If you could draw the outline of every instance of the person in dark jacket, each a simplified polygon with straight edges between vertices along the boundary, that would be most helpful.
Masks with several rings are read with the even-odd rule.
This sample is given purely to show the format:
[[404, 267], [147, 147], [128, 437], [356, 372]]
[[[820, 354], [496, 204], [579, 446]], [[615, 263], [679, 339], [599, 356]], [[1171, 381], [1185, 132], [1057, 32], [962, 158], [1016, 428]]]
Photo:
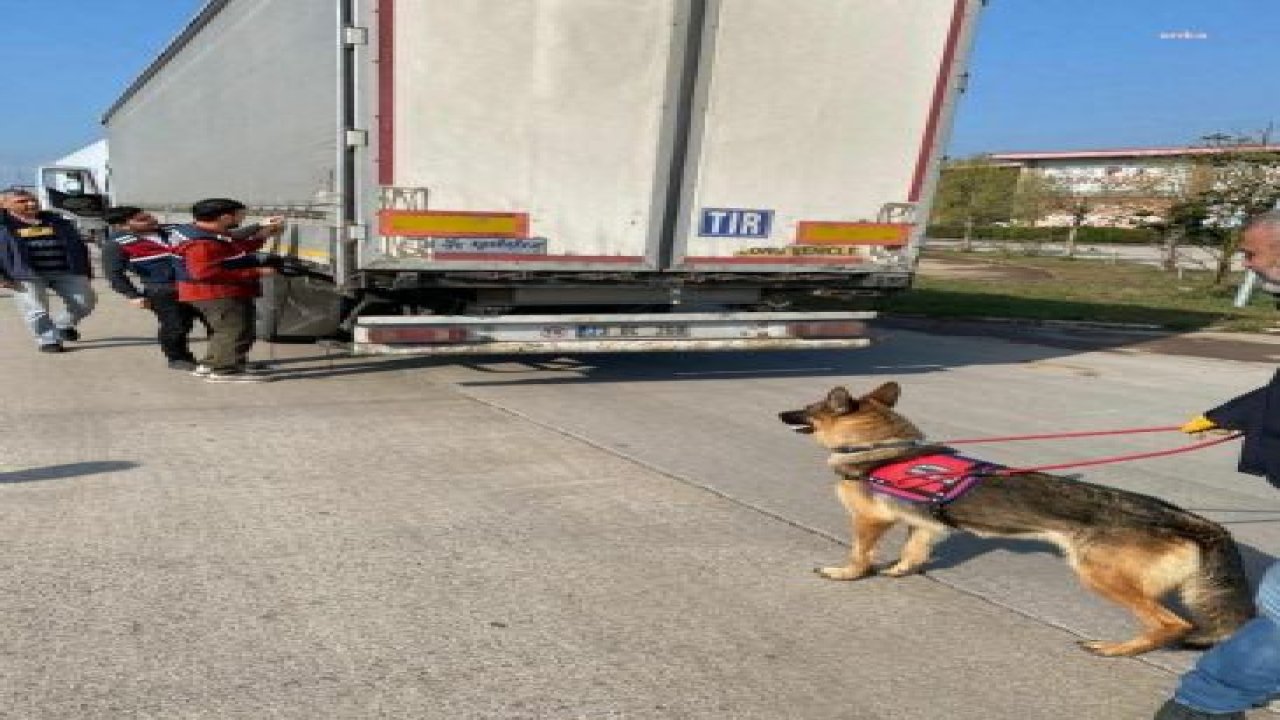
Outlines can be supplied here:
[[[96, 303], [96, 296], [90, 284], [92, 272], [87, 244], [73, 225], [55, 213], [41, 211], [38, 199], [30, 191], [11, 189], [0, 195], [0, 287], [11, 289], [41, 352], [55, 353], [64, 351], [64, 342], [77, 340], [81, 337], [76, 325], [91, 313]], [[51, 290], [62, 300], [64, 311], [51, 317], [48, 294]]]
[[[158, 320], [158, 342], [170, 368], [190, 372], [197, 368], [196, 360], [189, 347], [189, 336], [199, 314], [193, 306], [178, 300], [177, 281], [182, 264], [175, 248], [183, 237], [170, 228], [162, 226], [152, 214], [137, 207], [122, 206], [110, 208], [104, 215], [113, 230], [102, 250], [103, 271], [113, 290], [122, 295], [136, 308], [150, 310]], [[141, 283], [141, 289], [128, 277], [131, 272]]]
[[[1247, 709], [1260, 706], [1280, 692], [1280, 562], [1269, 567], [1259, 586], [1257, 596], [1258, 616], [1224, 641], [1200, 657], [1195, 667], [1181, 678], [1174, 695], [1158, 712], [1155, 720], [1244, 720]], [[1280, 489], [1280, 371], [1267, 384], [1208, 411], [1183, 426], [1184, 432], [1197, 433], [1219, 429], [1233, 430], [1245, 434], [1237, 468], [1242, 473], [1264, 477], [1272, 485]], [[1244, 228], [1241, 246], [1245, 266], [1269, 282], [1280, 282], [1280, 211], [1271, 211], [1252, 218]]]
[[281, 218], [269, 218], [254, 235], [239, 238], [232, 232], [242, 224], [246, 214], [246, 206], [232, 199], [215, 198], [201, 201], [192, 206], [193, 224], [174, 228], [184, 238], [176, 248], [183, 262], [183, 272], [178, 282], [178, 299], [194, 305], [207, 322], [210, 334], [207, 354], [194, 372], [212, 382], [260, 382], [270, 378], [248, 371], [247, 357], [255, 338], [255, 299], [260, 293], [259, 278], [276, 273], [256, 252], [272, 237], [281, 234], [285, 227]]

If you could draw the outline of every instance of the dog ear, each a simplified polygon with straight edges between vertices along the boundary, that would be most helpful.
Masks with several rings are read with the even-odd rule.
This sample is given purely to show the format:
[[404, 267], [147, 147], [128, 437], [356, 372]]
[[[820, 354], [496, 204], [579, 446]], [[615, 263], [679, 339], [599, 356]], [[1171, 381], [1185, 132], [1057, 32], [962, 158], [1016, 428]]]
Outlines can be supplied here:
[[893, 407], [897, 402], [900, 396], [901, 392], [900, 386], [895, 382], [886, 382], [862, 398], [865, 400], [875, 401], [887, 407]]
[[837, 415], [843, 415], [852, 413], [858, 409], [858, 401], [854, 399], [847, 389], [843, 387], [836, 387], [829, 392], [826, 401], [826, 405], [828, 410]]

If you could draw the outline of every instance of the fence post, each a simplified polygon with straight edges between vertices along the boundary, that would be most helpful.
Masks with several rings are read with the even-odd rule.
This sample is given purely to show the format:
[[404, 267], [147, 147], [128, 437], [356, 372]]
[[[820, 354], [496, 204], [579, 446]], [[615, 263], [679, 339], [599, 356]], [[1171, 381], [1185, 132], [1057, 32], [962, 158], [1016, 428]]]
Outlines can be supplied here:
[[1238, 289], [1234, 303], [1234, 307], [1243, 308], [1248, 304], [1256, 286], [1258, 278], [1257, 274], [1252, 271], [1246, 271], [1245, 276]]

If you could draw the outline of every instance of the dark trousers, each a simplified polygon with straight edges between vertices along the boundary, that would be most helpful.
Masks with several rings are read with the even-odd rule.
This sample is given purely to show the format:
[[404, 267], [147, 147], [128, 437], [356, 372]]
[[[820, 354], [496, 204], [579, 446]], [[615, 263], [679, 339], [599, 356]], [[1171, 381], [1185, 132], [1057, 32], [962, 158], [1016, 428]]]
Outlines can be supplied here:
[[153, 285], [145, 288], [145, 297], [148, 302], [149, 308], [156, 316], [159, 323], [158, 340], [163, 353], [169, 361], [185, 360], [194, 361], [194, 357], [189, 348], [189, 336], [199, 313], [192, 305], [178, 301], [177, 290], [173, 286]]
[[217, 372], [232, 371], [240, 368], [246, 363], [248, 354], [255, 340], [256, 307], [252, 298], [227, 298], [214, 300], [200, 300], [190, 302], [204, 318], [209, 330], [207, 353], [201, 363]]

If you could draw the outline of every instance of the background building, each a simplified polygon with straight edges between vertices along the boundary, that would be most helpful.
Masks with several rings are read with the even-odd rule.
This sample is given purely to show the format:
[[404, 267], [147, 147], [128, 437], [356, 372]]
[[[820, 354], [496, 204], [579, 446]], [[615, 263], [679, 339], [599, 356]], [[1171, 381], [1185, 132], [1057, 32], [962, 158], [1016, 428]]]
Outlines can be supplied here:
[[1207, 147], [1124, 148], [1118, 149], [999, 153], [990, 155], [989, 160], [1004, 166], [1014, 165], [1019, 168], [1019, 184], [1039, 183], [1064, 202], [1049, 203], [1033, 224], [1045, 226], [1070, 226], [1079, 212], [1082, 225], [1132, 227], [1143, 212], [1162, 214], [1173, 204], [1193, 191], [1198, 180], [1202, 185], [1212, 184], [1201, 171], [1211, 167], [1214, 156], [1273, 153], [1280, 159], [1280, 145], [1231, 145]]

